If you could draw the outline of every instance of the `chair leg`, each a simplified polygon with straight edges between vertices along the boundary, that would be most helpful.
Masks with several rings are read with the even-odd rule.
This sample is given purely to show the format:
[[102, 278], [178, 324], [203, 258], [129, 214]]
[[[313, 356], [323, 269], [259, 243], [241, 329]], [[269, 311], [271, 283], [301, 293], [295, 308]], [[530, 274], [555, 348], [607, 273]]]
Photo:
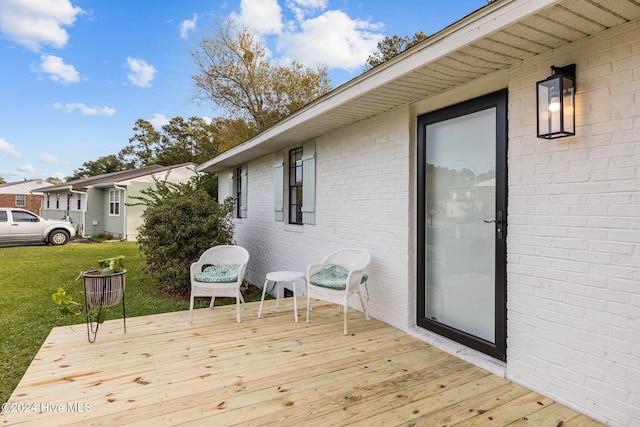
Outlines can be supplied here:
[[190, 297], [190, 308], [189, 317], [188, 319], [189, 323], [192, 323], [193, 309], [194, 304], [194, 300], [193, 291]]
[[306, 322], [309, 323], [310, 321], [311, 301], [310, 296], [308, 290], [307, 292], [307, 305]]
[[358, 290], [358, 295], [360, 299], [361, 304], [363, 308], [364, 313], [367, 320], [370, 320], [369, 313], [368, 315], [367, 307], [365, 304], [365, 302], [360, 292]]
[[344, 335], [346, 335], [348, 334], [347, 327], [347, 312], [348, 310], [347, 305], [345, 302], [344, 309]]
[[269, 280], [265, 280], [265, 282], [263, 286], [261, 300], [258, 313], [258, 318], [262, 317], [261, 316], [264, 300], [266, 293], [266, 291]]
[[237, 319], [237, 323], [240, 323], [240, 302], [241, 294], [239, 290], [238, 289], [238, 293], [236, 297], [236, 309]]

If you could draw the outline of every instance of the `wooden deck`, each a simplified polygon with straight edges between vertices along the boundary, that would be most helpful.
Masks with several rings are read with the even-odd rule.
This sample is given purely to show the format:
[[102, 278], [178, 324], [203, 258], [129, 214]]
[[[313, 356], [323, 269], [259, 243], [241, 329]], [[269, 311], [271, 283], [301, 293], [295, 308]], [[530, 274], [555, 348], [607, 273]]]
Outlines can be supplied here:
[[85, 325], [54, 328], [10, 399], [9, 411], [0, 415], [0, 426], [24, 425], [53, 426], [59, 425], [158, 426], [170, 425], [245, 426], [395, 426], [597, 426], [601, 424], [539, 395], [459, 359], [374, 319], [366, 321], [361, 313], [350, 311], [350, 336], [342, 335], [342, 317], [336, 307], [317, 303], [309, 325], [304, 320], [304, 309], [300, 309], [300, 321], [294, 324], [292, 299], [287, 299], [276, 309], [274, 300], [266, 301], [262, 317], [257, 319], [258, 303], [249, 303], [241, 311], [242, 323], [235, 323], [235, 307], [228, 306], [196, 310], [192, 325], [187, 322], [188, 311], [127, 319], [127, 334], [123, 333], [121, 319], [102, 324], [95, 344], [88, 344]]

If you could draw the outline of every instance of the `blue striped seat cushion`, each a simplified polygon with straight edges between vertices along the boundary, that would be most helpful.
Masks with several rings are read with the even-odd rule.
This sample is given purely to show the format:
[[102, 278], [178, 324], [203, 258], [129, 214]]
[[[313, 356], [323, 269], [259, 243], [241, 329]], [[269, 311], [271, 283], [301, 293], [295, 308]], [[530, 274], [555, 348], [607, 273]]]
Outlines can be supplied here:
[[232, 283], [237, 281], [240, 265], [233, 264], [235, 265], [212, 265], [205, 267], [201, 273], [196, 274], [194, 278], [196, 282], [215, 283]]
[[[346, 283], [349, 271], [343, 267], [338, 265], [329, 265], [319, 272], [313, 275], [309, 279], [310, 283], [316, 286], [339, 290], [344, 290], [346, 287]], [[366, 282], [369, 277], [364, 273], [360, 283], [362, 284]]]

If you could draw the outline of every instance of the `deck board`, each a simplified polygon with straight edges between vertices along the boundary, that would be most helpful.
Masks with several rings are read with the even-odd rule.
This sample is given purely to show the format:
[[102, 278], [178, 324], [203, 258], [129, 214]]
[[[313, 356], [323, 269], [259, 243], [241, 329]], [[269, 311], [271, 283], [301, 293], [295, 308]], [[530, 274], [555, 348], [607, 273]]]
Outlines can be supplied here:
[[[374, 319], [367, 321], [361, 313], [349, 310], [349, 335], [342, 334], [342, 316], [334, 305], [315, 303], [310, 323], [304, 322], [304, 310], [300, 310], [299, 323], [294, 322], [292, 300], [287, 298], [276, 309], [274, 300], [265, 301], [262, 318], [257, 319], [258, 303], [247, 303], [241, 311], [242, 323], [235, 323], [235, 307], [227, 306], [195, 310], [193, 324], [187, 322], [188, 312], [178, 312], [127, 319], [127, 333], [123, 333], [122, 320], [107, 321], [101, 326], [95, 343], [88, 344], [85, 325], [54, 328], [8, 401], [15, 404], [28, 404], [35, 412], [7, 412], [0, 414], [0, 425], [94, 426], [190, 425], [251, 426], [255, 425], [356, 426], [482, 426], [601, 425], [583, 415], [455, 357]], [[80, 409], [86, 403], [91, 411], [76, 411], [76, 403]]]

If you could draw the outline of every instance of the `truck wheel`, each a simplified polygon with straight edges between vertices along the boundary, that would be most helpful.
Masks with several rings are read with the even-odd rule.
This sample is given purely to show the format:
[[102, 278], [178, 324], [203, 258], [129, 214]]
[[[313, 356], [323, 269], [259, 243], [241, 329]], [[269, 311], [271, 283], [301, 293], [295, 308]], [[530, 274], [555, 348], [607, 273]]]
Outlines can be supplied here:
[[50, 244], [55, 245], [64, 245], [69, 240], [69, 236], [65, 231], [59, 230], [54, 230], [54, 231], [50, 233], [49, 238], [48, 240]]

